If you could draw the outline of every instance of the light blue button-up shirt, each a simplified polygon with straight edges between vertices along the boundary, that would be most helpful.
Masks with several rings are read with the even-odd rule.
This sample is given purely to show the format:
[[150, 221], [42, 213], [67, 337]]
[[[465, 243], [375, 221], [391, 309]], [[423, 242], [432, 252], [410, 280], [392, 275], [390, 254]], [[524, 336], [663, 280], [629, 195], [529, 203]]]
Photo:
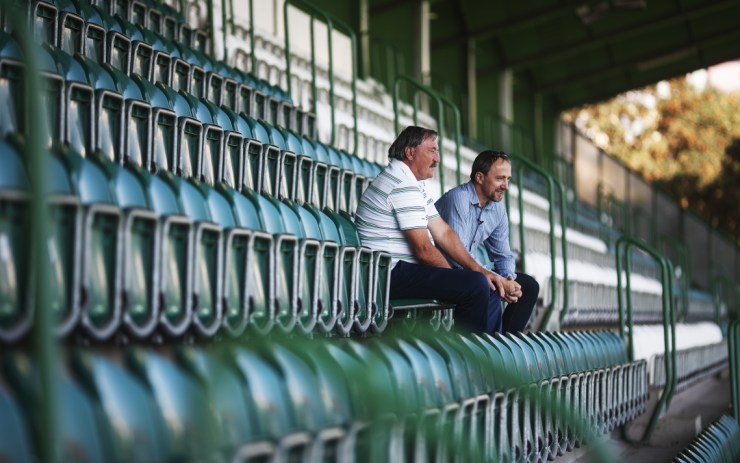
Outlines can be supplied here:
[[[435, 204], [440, 215], [456, 233], [467, 250], [475, 257], [477, 248], [480, 244], [484, 245], [489, 258], [493, 262], [496, 273], [505, 277], [511, 276], [516, 279], [515, 266], [515, 259], [509, 244], [509, 223], [504, 202], [489, 201], [485, 207], [481, 207], [479, 200], [472, 183], [468, 182], [453, 189], [444, 194]], [[459, 264], [447, 258], [453, 267], [462, 268]]]

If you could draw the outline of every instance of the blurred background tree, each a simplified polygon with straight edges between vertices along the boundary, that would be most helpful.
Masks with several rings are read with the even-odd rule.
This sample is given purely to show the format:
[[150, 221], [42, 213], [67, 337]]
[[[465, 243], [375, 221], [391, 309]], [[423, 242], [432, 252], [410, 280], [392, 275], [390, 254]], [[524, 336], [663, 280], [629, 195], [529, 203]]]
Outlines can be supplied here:
[[727, 93], [710, 86], [695, 85], [688, 77], [680, 77], [638, 90], [629, 92], [602, 103], [571, 110], [563, 115], [567, 121], [575, 121], [580, 130], [593, 140], [595, 144], [630, 168], [641, 173], [646, 180], [659, 186], [677, 199], [683, 207], [690, 208], [740, 243], [740, 92]]

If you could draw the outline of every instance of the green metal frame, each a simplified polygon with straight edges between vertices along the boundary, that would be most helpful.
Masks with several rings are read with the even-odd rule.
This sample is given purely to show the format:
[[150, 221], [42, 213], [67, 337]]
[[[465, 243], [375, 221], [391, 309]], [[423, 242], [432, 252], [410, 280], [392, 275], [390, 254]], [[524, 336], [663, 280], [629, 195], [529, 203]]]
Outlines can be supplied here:
[[[561, 252], [563, 263], [563, 302], [559, 318], [561, 322], [567, 314], [569, 301], [569, 287], [567, 257], [567, 199], [564, 186], [550, 173], [532, 161], [516, 154], [507, 154], [510, 158], [518, 163], [517, 170], [517, 179], [524, 179], [524, 169], [528, 168], [546, 180], [548, 188], [547, 198], [549, 203], [548, 213], [549, 217], [549, 233], [551, 268], [551, 280], [552, 297], [542, 321], [541, 327], [546, 327], [554, 313], [556, 302], [557, 277], [556, 273], [555, 200], [555, 191], [557, 187], [560, 197]], [[518, 197], [517, 199], [520, 219], [519, 226], [519, 233], [522, 271], [526, 273], [526, 247], [524, 225], [523, 184], [520, 184]], [[510, 215], [510, 203], [508, 189], [506, 195], [506, 201], [507, 215]]]
[[[250, 65], [251, 67], [250, 72], [254, 73], [256, 69], [255, 42], [254, 27], [254, 17], [253, 0], [248, 0], [249, 8], [249, 21], [250, 53]], [[234, 6], [233, 4], [234, 0], [229, 0], [229, 7], [231, 14], [229, 18], [230, 31], [233, 35], [235, 29], [234, 16]], [[226, 59], [226, 38], [227, 36], [226, 21], [224, 18], [224, 24], [223, 28], [224, 36], [224, 59]], [[222, 5], [222, 10], [225, 10], [225, 5]]]
[[27, 27], [32, 23], [19, 12], [12, 0], [0, 0], [0, 4], [11, 23], [15, 25], [14, 30], [25, 57], [26, 101], [29, 122], [25, 153], [33, 180], [31, 184], [31, 231], [33, 247], [37, 252], [33, 252], [33, 261], [35, 288], [34, 308], [34, 319], [32, 331], [32, 343], [35, 361], [39, 368], [39, 379], [40, 383], [39, 406], [42, 415], [39, 421], [40, 433], [44, 438], [39, 442], [39, 461], [52, 462], [59, 462], [59, 436], [56, 417], [58, 361], [55, 339], [48, 287], [49, 276], [48, 257], [45, 251], [49, 237], [49, 230], [46, 195], [44, 191], [46, 172], [44, 158], [46, 154], [43, 148], [43, 140], [47, 140], [40, 97], [41, 91], [38, 61], [38, 49], [32, 33]]
[[327, 27], [327, 45], [329, 66], [328, 70], [331, 119], [331, 132], [330, 145], [335, 145], [336, 136], [335, 121], [335, 106], [334, 75], [332, 37], [335, 25], [349, 36], [351, 41], [352, 76], [351, 83], [353, 118], [354, 123], [353, 132], [354, 139], [353, 154], [357, 155], [359, 137], [357, 111], [357, 93], [356, 89], [357, 69], [357, 41], [355, 31], [345, 23], [336, 17], [312, 5], [304, 0], [286, 0], [283, 7], [285, 30], [285, 47], [288, 93], [292, 96], [291, 61], [288, 9], [290, 5], [302, 10], [311, 17], [311, 56], [313, 112], [316, 113], [317, 103], [315, 46], [313, 21], [318, 16], [322, 17]]
[[715, 271], [712, 280], [712, 286], [711, 290], [712, 294], [712, 299], [715, 311], [715, 322], [719, 325], [721, 322], [721, 306], [723, 291], [729, 292], [735, 289], [736, 283], [728, 276], [726, 272]]
[[[641, 438], [635, 440], [629, 434], [629, 423], [624, 425], [623, 432], [625, 439], [631, 442], [646, 442], [655, 430], [660, 415], [669, 406], [676, 388], [677, 378], [676, 365], [677, 361], [676, 346], [676, 326], [675, 307], [673, 295], [673, 264], [657, 250], [641, 240], [628, 236], [622, 236], [616, 242], [616, 262], [620, 336], [624, 339], [628, 337], [629, 341], [628, 350], [628, 357], [630, 361], [635, 361], [633, 336], [634, 328], [632, 312], [631, 281], [631, 273], [632, 261], [630, 252], [632, 248], [638, 248], [654, 258], [661, 268], [662, 297], [662, 303], [665, 349], [665, 363], [666, 385], [660, 397], [659, 401]], [[626, 286], [623, 292], [622, 279], [623, 263], [626, 259], [626, 270], [625, 274]], [[625, 318], [625, 303], [624, 292], [626, 292], [626, 321]]]
[[673, 251], [678, 257], [678, 262], [681, 268], [680, 285], [682, 308], [680, 319], [685, 321], [688, 314], [689, 308], [688, 293], [690, 282], [690, 266], [689, 249], [683, 239], [668, 235], [663, 234], [658, 237], [658, 242], [670, 246]]
[[456, 180], [458, 184], [462, 183], [461, 176], [461, 167], [460, 150], [462, 133], [461, 132], [461, 117], [460, 112], [456, 105], [451, 101], [432, 88], [421, 83], [410, 76], [401, 74], [397, 76], [394, 83], [393, 96], [394, 122], [394, 129], [396, 134], [400, 132], [399, 111], [399, 106], [398, 102], [400, 98], [401, 83], [406, 82], [415, 88], [413, 95], [413, 119], [415, 124], [418, 124], [417, 119], [418, 110], [417, 97], [419, 92], [423, 92], [436, 101], [437, 113], [437, 125], [438, 137], [440, 141], [439, 146], [441, 165], [439, 170], [440, 174], [440, 184], [441, 190], [440, 194], [444, 194], [445, 190], [443, 154], [444, 150], [442, 141], [446, 135], [445, 126], [444, 107], [447, 106], [452, 110], [455, 118], [456, 164]]
[[740, 321], [736, 320], [731, 322], [728, 328], [728, 339], [729, 359], [732, 408], [735, 420], [740, 422], [740, 332]]

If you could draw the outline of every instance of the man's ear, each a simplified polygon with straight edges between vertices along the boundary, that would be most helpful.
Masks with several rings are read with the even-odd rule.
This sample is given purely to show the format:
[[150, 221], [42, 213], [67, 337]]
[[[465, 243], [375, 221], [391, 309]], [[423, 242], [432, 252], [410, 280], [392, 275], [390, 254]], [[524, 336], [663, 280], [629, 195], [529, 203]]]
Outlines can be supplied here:
[[404, 150], [405, 158], [410, 160], [411, 158], [410, 154], [411, 152], [411, 148], [409, 147], [405, 147]]
[[475, 173], [475, 182], [480, 185], [481, 184], [483, 183], [484, 175], [482, 172], [479, 171]]

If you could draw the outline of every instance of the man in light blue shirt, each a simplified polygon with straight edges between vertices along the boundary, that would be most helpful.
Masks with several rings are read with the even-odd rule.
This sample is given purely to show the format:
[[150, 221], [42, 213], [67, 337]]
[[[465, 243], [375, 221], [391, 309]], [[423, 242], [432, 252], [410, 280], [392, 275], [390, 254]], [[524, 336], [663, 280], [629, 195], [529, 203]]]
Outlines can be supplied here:
[[[447, 192], [435, 204], [440, 215], [457, 234], [468, 252], [472, 255], [476, 255], [476, 249], [483, 244], [504, 289], [503, 300], [508, 302], [499, 331], [521, 331], [525, 329], [538, 298], [539, 286], [535, 279], [528, 275], [515, 273], [515, 259], [509, 245], [509, 224], [505, 206], [502, 202], [511, 179], [511, 161], [504, 152], [487, 150], [480, 153], [475, 159], [471, 170], [470, 181]], [[453, 267], [460, 266], [448, 256], [448, 260]]]

